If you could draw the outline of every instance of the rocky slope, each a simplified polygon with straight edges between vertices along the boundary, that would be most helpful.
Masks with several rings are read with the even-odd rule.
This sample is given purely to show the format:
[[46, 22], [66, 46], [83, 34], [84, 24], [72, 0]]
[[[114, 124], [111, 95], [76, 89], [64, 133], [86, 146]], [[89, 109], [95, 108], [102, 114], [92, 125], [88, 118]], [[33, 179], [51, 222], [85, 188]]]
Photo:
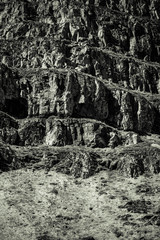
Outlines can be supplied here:
[[160, 13], [158, 1], [137, 1], [133, 5], [124, 0], [120, 1], [61, 1], [8, 1], [2, 0], [0, 4], [1, 20], [0, 36], [1, 46], [0, 90], [1, 130], [0, 138], [3, 144], [20, 145], [18, 146], [35, 145], [64, 146], [69, 145], [104, 148], [130, 144], [137, 144], [141, 141], [139, 135], [160, 133], [160, 127], [159, 123], [160, 117], [160, 83], [159, 76], [160, 72], [159, 41], [159, 17]]
[[[0, 150], [0, 172], [21, 169], [32, 169], [32, 177], [45, 169], [46, 174], [52, 170], [85, 179], [102, 171], [116, 171], [119, 176], [136, 178], [141, 175], [148, 176], [160, 173], [160, 28], [159, 24], [160, 18], [160, 4], [158, 0], [138, 0], [134, 1], [120, 0], [43, 0], [13, 1], [0, 0]], [[76, 239], [72, 236], [67, 235], [68, 239]], [[7, 173], [2, 173], [2, 179]], [[104, 235], [103, 236], [96, 239], [104, 239]], [[7, 236], [5, 240], [10, 240]], [[42, 238], [32, 238], [37, 240]]]

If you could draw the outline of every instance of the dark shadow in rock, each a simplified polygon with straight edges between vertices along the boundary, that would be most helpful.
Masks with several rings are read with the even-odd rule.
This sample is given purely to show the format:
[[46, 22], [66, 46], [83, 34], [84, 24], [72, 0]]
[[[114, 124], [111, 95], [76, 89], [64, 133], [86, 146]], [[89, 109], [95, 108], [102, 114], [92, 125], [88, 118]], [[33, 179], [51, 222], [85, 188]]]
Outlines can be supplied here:
[[14, 99], [6, 99], [5, 104], [5, 108], [6, 112], [12, 116], [16, 117], [17, 118], [23, 118], [27, 117], [28, 113], [28, 103], [26, 99], [22, 98], [16, 99], [16, 98]]

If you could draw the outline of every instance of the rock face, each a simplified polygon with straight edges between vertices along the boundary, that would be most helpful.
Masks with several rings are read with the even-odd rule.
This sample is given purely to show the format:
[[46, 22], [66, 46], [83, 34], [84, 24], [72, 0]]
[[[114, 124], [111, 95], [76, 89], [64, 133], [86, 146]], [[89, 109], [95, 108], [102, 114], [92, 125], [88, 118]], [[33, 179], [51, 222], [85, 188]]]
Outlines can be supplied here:
[[0, 39], [1, 43], [0, 62], [0, 139], [7, 144], [25, 146], [42, 145], [63, 147], [67, 145], [82, 146], [97, 148], [114, 148], [120, 145], [131, 145], [140, 143], [140, 135], [156, 133], [160, 135], [160, 29], [159, 25], [160, 11], [160, 3], [156, 0], [149, 0], [145, 1], [139, 0], [133, 2], [124, 0], [109, 1], [95, 0], [80, 1], [65, 0], [19, 1], [15, 0], [11, 1], [1, 0], [0, 5]]
[[86, 178], [94, 174], [96, 169], [98, 165], [96, 159], [97, 158], [93, 155], [85, 152], [77, 153], [68, 153], [67, 156], [64, 156], [64, 161], [62, 161], [58, 164], [55, 167], [56, 170], [63, 173], [70, 174], [77, 178], [79, 177]]
[[102, 161], [99, 162], [100, 166], [102, 166], [102, 169], [119, 170], [120, 172], [126, 176], [135, 178], [141, 176], [139, 175], [148, 174], [156, 174], [160, 172], [160, 162], [159, 158], [160, 154], [160, 149], [156, 148], [158, 147], [145, 146], [144, 143], [140, 143], [140, 144], [129, 146], [126, 148], [122, 149], [119, 151], [115, 148], [114, 152], [110, 152], [106, 154]]
[[20, 128], [19, 126], [18, 135], [18, 145], [36, 145], [40, 144], [39, 145], [43, 143], [43, 139], [45, 134], [45, 124], [43, 120], [36, 119], [33, 121], [34, 120], [29, 121], [29, 119], [26, 123], [22, 122]]
[[7, 143], [12, 144], [16, 144], [18, 141], [18, 122], [13, 118], [3, 112], [0, 112], [0, 140], [1, 140]]
[[46, 138], [46, 143], [47, 145], [56, 146], [60, 146], [69, 145], [73, 144], [78, 146], [82, 146], [84, 145], [90, 147], [105, 147], [108, 145], [108, 141], [110, 137], [109, 134], [112, 130], [110, 127], [105, 126], [105, 124], [99, 123], [95, 121], [94, 122], [90, 120], [80, 119], [66, 119], [56, 120], [50, 117], [47, 121], [47, 125], [46, 130], [47, 131]]
[[14, 151], [8, 146], [5, 145], [0, 142], [0, 162], [1, 160], [0, 168], [0, 172], [2, 171], [6, 171], [16, 169], [19, 167], [18, 164], [19, 162], [16, 156]]

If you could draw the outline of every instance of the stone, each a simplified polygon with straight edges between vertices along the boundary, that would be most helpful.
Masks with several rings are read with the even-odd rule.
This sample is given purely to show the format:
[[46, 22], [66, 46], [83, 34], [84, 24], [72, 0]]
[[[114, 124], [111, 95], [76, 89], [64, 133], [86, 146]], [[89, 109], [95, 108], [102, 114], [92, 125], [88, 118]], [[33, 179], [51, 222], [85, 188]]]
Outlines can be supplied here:
[[120, 144], [120, 140], [117, 133], [115, 132], [110, 132], [110, 137], [108, 146], [112, 148], [114, 148]]
[[43, 144], [45, 133], [45, 121], [38, 119], [33, 121], [32, 119], [31, 119], [26, 122], [22, 121], [18, 130], [18, 145], [24, 146], [25, 145], [33, 145], [31, 146]]
[[[65, 173], [86, 178], [97, 171], [98, 163], [94, 163], [94, 157], [89, 153], [79, 151], [67, 154], [60, 149], [83, 149], [87, 146], [89, 151], [103, 151], [105, 165], [99, 167], [114, 170], [118, 170], [132, 177], [138, 177], [146, 171], [157, 174], [160, 170], [159, 163], [159, 152], [158, 141], [149, 145], [145, 148], [142, 141], [146, 134], [160, 134], [159, 124], [160, 120], [160, 71], [159, 18], [160, 14], [159, 1], [155, 0], [128, 1], [124, 0], [109, 1], [99, 0], [76, 1], [68, 0], [63, 1], [59, 0], [28, 1], [14, 1], [4, 1], [0, 4], [1, 18], [0, 34], [1, 38], [0, 66], [0, 140], [3, 144], [9, 144], [17, 154], [27, 149], [34, 153], [32, 156], [25, 155], [26, 158], [18, 157], [24, 162], [29, 161], [34, 155], [39, 156], [37, 162], [43, 155], [43, 151], [51, 151], [59, 148], [59, 157], [52, 159], [47, 155], [48, 162], [41, 164], [42, 169], [45, 164], [50, 168], [54, 167]], [[7, 162], [15, 164], [9, 153], [6, 158], [2, 156]], [[6, 165], [3, 169], [10, 169], [10, 166]], [[110, 147], [115, 149], [101, 149]], [[110, 153], [105, 155], [105, 151]]]
[[139, 144], [137, 143], [141, 142], [141, 139], [139, 135], [139, 134], [132, 132], [127, 132], [129, 133], [125, 134], [124, 139], [125, 137], [125, 145]]
[[0, 142], [0, 162], [1, 160], [0, 169], [2, 171], [7, 171], [15, 169], [19, 167], [20, 165], [18, 160], [16, 156], [14, 151], [10, 148], [11, 147]]
[[12, 117], [5, 113], [0, 111], [0, 140], [1, 140], [6, 143], [11, 144], [17, 144], [18, 142], [18, 122]]
[[66, 156], [63, 156], [63, 161], [61, 161], [52, 168], [55, 169], [59, 172], [60, 172], [67, 174], [72, 175], [76, 178], [78, 178], [80, 177], [85, 179], [93, 175], [97, 167], [97, 163], [96, 160], [97, 156], [83, 151], [79, 152], [69, 152], [64, 155]]
[[74, 145], [78, 146], [82, 146], [84, 145], [90, 147], [106, 147], [108, 144], [109, 136], [110, 138], [109, 134], [112, 129], [111, 128], [106, 126], [103, 123], [85, 119], [74, 119], [72, 118], [64, 120], [62, 119], [58, 119], [51, 117], [47, 119], [46, 126], [46, 135], [45, 142], [47, 145], [54, 146]]

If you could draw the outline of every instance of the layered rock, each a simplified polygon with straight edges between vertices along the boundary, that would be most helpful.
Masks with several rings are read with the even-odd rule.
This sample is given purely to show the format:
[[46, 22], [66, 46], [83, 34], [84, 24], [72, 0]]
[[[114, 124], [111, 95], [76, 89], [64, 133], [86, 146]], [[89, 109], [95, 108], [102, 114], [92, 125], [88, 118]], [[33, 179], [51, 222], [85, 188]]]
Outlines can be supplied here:
[[81, 76], [80, 74], [72, 73], [66, 73], [60, 72], [56, 73], [54, 72], [49, 74], [43, 75], [39, 78], [39, 76], [34, 76], [32, 88], [33, 90], [29, 96], [29, 116], [44, 115], [52, 115], [63, 116], [70, 117], [68, 116], [86, 117], [90, 117], [105, 120], [108, 115], [108, 107], [107, 98], [109, 97], [106, 90], [101, 82], [94, 80], [88, 76]]
[[[99, 0], [76, 1], [68, 0], [62, 1], [58, 0], [14, 1], [1, 0], [0, 5], [0, 40], [1, 44], [0, 59], [0, 117], [0, 139], [6, 143], [23, 146], [37, 146], [41, 148], [47, 145], [51, 147], [70, 145], [83, 147], [102, 148], [139, 144], [140, 140], [139, 134], [160, 133], [159, 121], [160, 117], [160, 31], [159, 23], [160, 13], [160, 7], [157, 0], [138, 1], [114, 0], [107, 1]], [[73, 175], [85, 177], [92, 174], [92, 165], [95, 172], [97, 167], [91, 155], [75, 151], [69, 154], [67, 158], [62, 154], [66, 164], [60, 163], [60, 169], [64, 169]], [[108, 168], [113, 169], [124, 169], [134, 176], [144, 173], [145, 163], [139, 156], [135, 158], [123, 153], [117, 163], [109, 163]], [[34, 149], [34, 153], [31, 158], [40, 150]], [[43, 155], [42, 149], [38, 162]], [[144, 159], [149, 159], [143, 152]], [[59, 163], [60, 158], [57, 163], [53, 161], [53, 165]], [[133, 170], [126, 170], [131, 168], [133, 162]], [[22, 162], [29, 158], [24, 159], [20, 158]], [[136, 166], [140, 164], [140, 170]]]
[[47, 120], [46, 129], [47, 133], [46, 136], [46, 143], [47, 145], [56, 146], [72, 145], [82, 146], [84, 145], [90, 147], [107, 147], [110, 136], [109, 134], [112, 130], [113, 131], [111, 127], [108, 127], [100, 122], [84, 119], [58, 119], [50, 118]]
[[148, 102], [145, 99], [131, 93], [119, 89], [115, 90], [110, 89], [102, 82], [88, 75], [72, 72], [46, 72], [30, 75], [20, 80], [19, 86], [11, 74], [11, 77], [7, 76], [6, 80], [3, 78], [1, 91], [3, 91], [1, 108], [10, 114], [17, 117], [32, 116], [40, 116], [38, 115], [47, 116], [52, 115], [64, 117], [74, 117], [72, 116], [99, 119], [116, 127], [126, 130], [146, 131], [151, 132], [154, 125], [155, 113], [154, 107]]
[[12, 144], [23, 146], [36, 146], [40, 145], [55, 146], [64, 146], [68, 145], [77, 146], [83, 146], [95, 148], [102, 148], [109, 147], [113, 148], [119, 145], [131, 145], [139, 143], [141, 140], [139, 134], [130, 131], [125, 133], [103, 123], [95, 120], [82, 118], [83, 119], [75, 118], [66, 118], [66, 119], [54, 117], [52, 116], [47, 119], [29, 118], [26, 121], [22, 120], [19, 124], [19, 128], [17, 131], [17, 142]]
[[148, 132], [152, 131], [152, 127], [154, 126], [155, 112], [154, 107], [145, 99], [121, 89], [114, 90], [110, 89], [103, 83], [95, 78], [92, 78], [91, 76], [73, 72], [66, 73], [64, 72], [52, 72], [48, 73], [34, 75], [30, 80], [30, 89], [32, 89], [28, 95], [28, 114], [30, 117], [39, 115], [44, 116], [54, 115], [60, 117], [71, 117], [92, 118], [100, 120], [110, 124], [113, 126], [126, 130], [134, 130], [142, 132], [148, 131]]
[[141, 91], [146, 91], [155, 93], [159, 91], [159, 65], [150, 62], [159, 62], [159, 32], [157, 2], [153, 1], [142, 3], [142, 1], [137, 1], [134, 5], [136, 6], [134, 12], [132, 4], [125, 1], [119, 1], [119, 3], [112, 2], [108, 3], [103, 0], [103, 3], [94, 1], [91, 3], [86, 4], [82, 1], [75, 3], [71, 1], [62, 2], [57, 1], [53, 4], [51, 0], [39, 3], [34, 1], [26, 2], [26, 1], [7, 3], [3, 3], [1, 17], [3, 19], [1, 33], [2, 48], [1, 57], [2, 62], [10, 67], [23, 68], [42, 68], [44, 69], [56, 67], [70, 67], [105, 78], [110, 80]]

